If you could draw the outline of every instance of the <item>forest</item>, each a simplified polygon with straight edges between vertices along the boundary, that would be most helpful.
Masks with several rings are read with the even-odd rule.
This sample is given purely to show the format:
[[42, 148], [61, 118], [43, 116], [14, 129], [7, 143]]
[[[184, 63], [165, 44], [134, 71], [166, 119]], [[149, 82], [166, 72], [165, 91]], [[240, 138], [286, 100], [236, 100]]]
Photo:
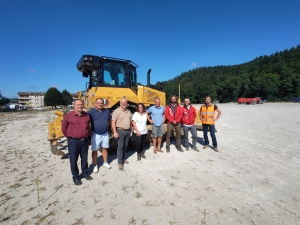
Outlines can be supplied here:
[[158, 89], [162, 87], [168, 98], [173, 94], [178, 95], [178, 87], [180, 83], [180, 93], [181, 101], [186, 97], [190, 98], [192, 103], [203, 103], [205, 96], [210, 95], [213, 100], [217, 100], [222, 103], [231, 102], [237, 102], [238, 97], [261, 97], [269, 102], [282, 101], [287, 101], [294, 96], [300, 96], [300, 45], [287, 50], [277, 52], [268, 56], [267, 55], [258, 57], [251, 61], [243, 64], [228, 66], [200, 67], [183, 73], [170, 80], [158, 82], [153, 86]]

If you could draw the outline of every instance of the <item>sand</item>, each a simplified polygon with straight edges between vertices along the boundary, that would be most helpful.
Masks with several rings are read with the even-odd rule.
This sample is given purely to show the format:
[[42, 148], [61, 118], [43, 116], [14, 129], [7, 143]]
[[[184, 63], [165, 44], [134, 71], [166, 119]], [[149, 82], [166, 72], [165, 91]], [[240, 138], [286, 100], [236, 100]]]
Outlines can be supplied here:
[[[100, 168], [99, 173], [90, 175], [94, 178], [91, 182], [84, 179], [82, 186], [74, 186], [68, 160], [63, 160], [51, 153], [47, 137], [48, 122], [54, 117], [54, 112], [44, 111], [34, 112], [0, 113], [1, 165], [0, 209], [1, 211], [0, 222], [6, 224], [165, 224], [300, 224], [300, 155], [300, 103], [269, 103], [261, 105], [218, 104], [223, 113], [216, 125], [219, 153], [214, 152], [211, 148], [203, 149], [203, 134], [199, 130], [197, 146], [201, 152], [189, 151], [183, 153], [176, 151], [173, 141], [171, 147], [171, 153], [162, 153], [154, 155], [151, 147], [146, 146], [146, 159], [138, 162], [136, 153], [132, 151], [127, 154], [129, 164], [125, 165], [125, 171], [118, 171], [116, 155], [108, 156], [112, 169]], [[98, 166], [103, 164], [102, 158], [99, 153]], [[66, 140], [62, 138], [61, 143], [66, 146]], [[91, 163], [91, 155], [89, 151], [89, 166]], [[63, 147], [63, 151], [67, 152], [67, 147]], [[89, 170], [92, 174], [92, 165]]]

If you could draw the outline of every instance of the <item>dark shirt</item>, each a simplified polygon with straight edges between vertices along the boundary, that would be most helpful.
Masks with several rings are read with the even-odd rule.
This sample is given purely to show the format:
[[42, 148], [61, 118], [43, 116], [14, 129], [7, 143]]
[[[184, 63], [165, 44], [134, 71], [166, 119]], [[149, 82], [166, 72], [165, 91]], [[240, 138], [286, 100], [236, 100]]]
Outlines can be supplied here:
[[109, 130], [110, 125], [109, 121], [112, 119], [111, 114], [109, 110], [104, 108], [103, 107], [102, 112], [94, 108], [88, 111], [89, 116], [90, 114], [91, 125], [91, 129], [93, 132], [94, 133], [99, 134], [99, 135], [107, 133]]
[[79, 139], [86, 138], [88, 137], [90, 128], [89, 129], [90, 119], [89, 114], [83, 111], [81, 116], [79, 116], [75, 110], [74, 111], [67, 113], [64, 117], [62, 123], [62, 131], [64, 135], [68, 138], [70, 137]]

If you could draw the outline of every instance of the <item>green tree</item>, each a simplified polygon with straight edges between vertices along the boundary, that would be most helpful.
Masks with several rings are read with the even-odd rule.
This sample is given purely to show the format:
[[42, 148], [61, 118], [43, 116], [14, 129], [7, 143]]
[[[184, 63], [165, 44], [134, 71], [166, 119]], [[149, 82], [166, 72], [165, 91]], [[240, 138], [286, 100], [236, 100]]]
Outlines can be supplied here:
[[52, 87], [48, 89], [45, 94], [44, 101], [45, 106], [51, 106], [52, 108], [63, 104], [63, 97], [61, 92], [54, 87]]
[[65, 89], [62, 91], [63, 103], [63, 105], [67, 106], [68, 105], [72, 104], [73, 99], [70, 93]]

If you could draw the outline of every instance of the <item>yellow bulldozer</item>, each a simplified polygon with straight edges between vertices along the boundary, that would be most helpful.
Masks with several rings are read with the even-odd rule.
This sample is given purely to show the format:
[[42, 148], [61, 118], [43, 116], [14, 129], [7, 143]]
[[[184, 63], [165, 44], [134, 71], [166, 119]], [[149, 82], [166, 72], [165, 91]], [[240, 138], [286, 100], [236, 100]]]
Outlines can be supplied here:
[[[89, 80], [86, 84], [86, 91], [78, 91], [78, 98], [84, 101], [85, 110], [88, 110], [94, 107], [94, 103], [97, 98], [102, 98], [104, 101], [104, 107], [109, 108], [111, 112], [119, 106], [119, 102], [122, 98], [126, 98], [128, 102], [128, 107], [133, 113], [137, 103], [142, 103], [147, 107], [154, 104], [154, 98], [160, 98], [162, 107], [166, 105], [166, 95], [162, 86], [157, 90], [150, 85], [150, 77], [151, 69], [148, 70], [147, 77], [147, 86], [139, 85], [137, 82], [137, 71], [138, 65], [129, 60], [107, 57], [105, 56], [83, 55], [80, 59], [76, 66], [78, 70], [82, 73], [82, 76], [88, 78]], [[58, 150], [58, 146], [63, 146], [58, 142], [64, 136], [61, 130], [61, 125], [63, 117], [66, 112], [56, 110], [55, 115], [57, 116], [55, 121], [49, 123], [48, 128], [48, 139], [50, 143], [52, 153], [58, 155], [65, 155], [63, 151]], [[196, 125], [198, 130], [202, 129], [200, 122], [198, 113], [197, 112]], [[110, 143], [110, 148], [114, 148], [116, 144]], [[151, 126], [148, 126], [150, 135], [151, 133]]]

